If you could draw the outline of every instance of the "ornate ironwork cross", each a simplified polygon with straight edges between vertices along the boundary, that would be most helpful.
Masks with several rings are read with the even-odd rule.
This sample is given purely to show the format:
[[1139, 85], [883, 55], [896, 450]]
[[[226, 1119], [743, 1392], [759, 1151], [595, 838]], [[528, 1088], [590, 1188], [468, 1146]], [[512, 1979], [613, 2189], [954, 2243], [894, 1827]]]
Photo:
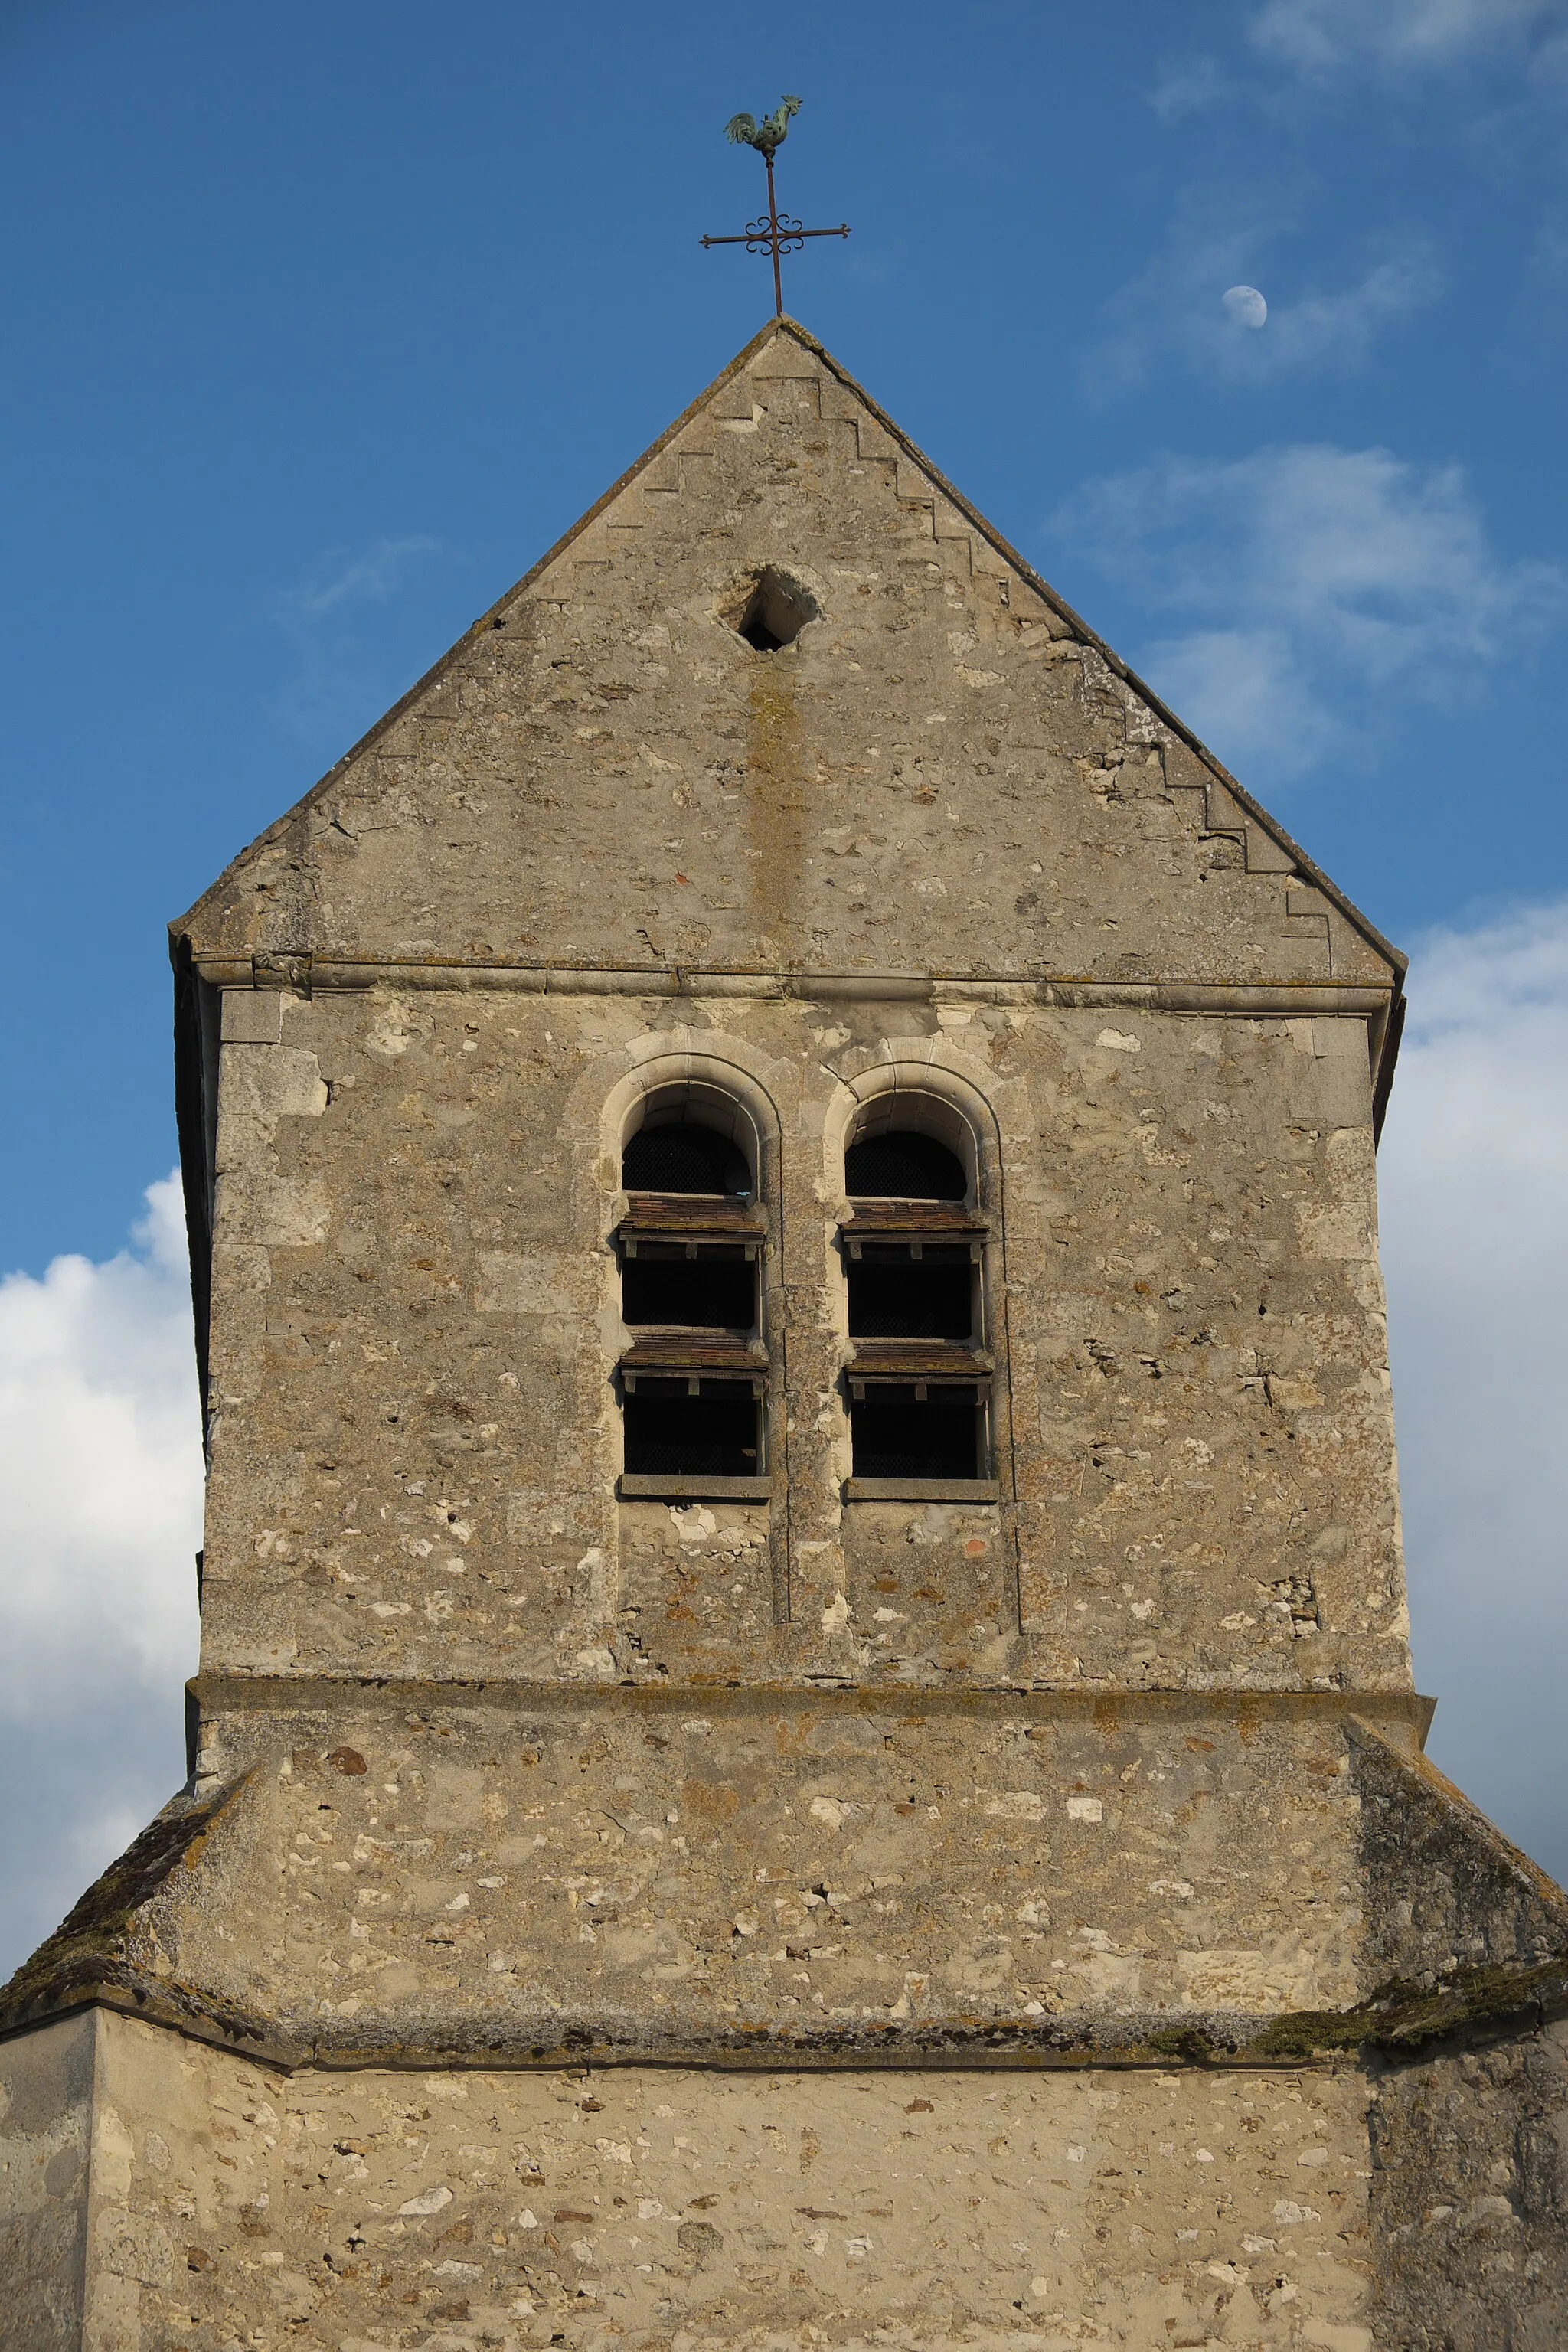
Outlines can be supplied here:
[[801, 109], [799, 97], [785, 96], [773, 114], [759, 123], [749, 114], [736, 114], [725, 127], [725, 136], [734, 143], [750, 145], [762, 154], [767, 170], [768, 214], [752, 220], [742, 235], [701, 236], [703, 247], [739, 242], [752, 253], [771, 252], [776, 315], [784, 317], [780, 255], [799, 250], [806, 238], [829, 236], [847, 236], [850, 232], [847, 223], [829, 228], [805, 229], [799, 218], [778, 213], [774, 183], [774, 153], [787, 134], [789, 119]]

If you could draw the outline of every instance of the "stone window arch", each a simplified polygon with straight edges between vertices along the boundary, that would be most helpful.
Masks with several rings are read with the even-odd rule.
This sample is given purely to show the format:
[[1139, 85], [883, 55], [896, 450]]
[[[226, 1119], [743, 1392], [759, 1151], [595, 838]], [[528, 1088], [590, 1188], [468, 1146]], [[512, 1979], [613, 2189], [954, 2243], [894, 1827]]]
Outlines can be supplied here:
[[623, 1205], [612, 1235], [617, 1255], [622, 1339], [616, 1367], [622, 1427], [621, 1493], [628, 1496], [764, 1496], [770, 1490], [771, 1453], [764, 1262], [777, 1159], [773, 1123], [728, 1076], [701, 1070], [682, 1055], [676, 1069], [646, 1068], [615, 1108], [613, 1140]]
[[898, 1070], [865, 1090], [848, 1118], [843, 1134], [844, 1212], [838, 1233], [851, 1355], [847, 1378], [851, 1444], [850, 1499], [942, 1486], [981, 1496], [994, 1494], [999, 1434], [994, 1384], [996, 1364], [987, 1272], [995, 1164], [994, 1129], [948, 1076], [938, 1089], [926, 1072]]

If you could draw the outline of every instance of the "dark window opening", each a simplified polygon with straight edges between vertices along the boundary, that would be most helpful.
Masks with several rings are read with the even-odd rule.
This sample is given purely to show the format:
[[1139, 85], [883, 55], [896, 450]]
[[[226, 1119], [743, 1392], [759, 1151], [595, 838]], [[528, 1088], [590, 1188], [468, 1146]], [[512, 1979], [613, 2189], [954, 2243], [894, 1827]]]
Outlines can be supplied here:
[[852, 1197], [942, 1201], [963, 1201], [967, 1192], [967, 1180], [962, 1162], [951, 1150], [932, 1137], [916, 1130], [894, 1130], [862, 1138], [848, 1148], [845, 1161], [846, 1191]]
[[707, 1127], [690, 1121], [645, 1126], [630, 1138], [623, 1152], [622, 1182], [624, 1190], [663, 1193], [749, 1197], [752, 1190], [751, 1173], [744, 1156], [731, 1139]]
[[622, 1273], [622, 1316], [626, 1325], [679, 1327], [751, 1331], [756, 1323], [756, 1266], [739, 1248], [701, 1247], [695, 1258], [688, 1257], [684, 1244], [638, 1242], [636, 1255], [625, 1258]]
[[858, 1339], [901, 1338], [941, 1339], [970, 1343], [973, 1335], [973, 1274], [966, 1249], [926, 1247], [918, 1260], [907, 1246], [865, 1246], [859, 1258], [847, 1261], [849, 1336]]
[[704, 1379], [695, 1382], [685, 1376], [655, 1379], [640, 1374], [624, 1397], [624, 1468], [631, 1475], [700, 1476], [757, 1476], [761, 1472], [759, 1402], [749, 1382]]
[[979, 1391], [973, 1384], [929, 1384], [922, 1398], [915, 1383], [867, 1383], [860, 1397], [850, 1396], [854, 1476], [860, 1478], [918, 1479], [972, 1479], [981, 1475]]
[[765, 567], [756, 579], [732, 624], [739, 636], [758, 652], [772, 653], [793, 644], [807, 623], [820, 616], [820, 608], [813, 595], [803, 584], [772, 565]]

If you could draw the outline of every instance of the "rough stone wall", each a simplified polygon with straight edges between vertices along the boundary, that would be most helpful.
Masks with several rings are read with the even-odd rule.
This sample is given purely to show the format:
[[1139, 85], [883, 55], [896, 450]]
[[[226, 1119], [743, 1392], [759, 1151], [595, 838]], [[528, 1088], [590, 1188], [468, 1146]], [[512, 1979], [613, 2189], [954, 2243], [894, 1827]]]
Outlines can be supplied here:
[[1464, 1971], [1482, 1985], [1542, 1967], [1568, 1947], [1568, 1895], [1499, 1832], [1426, 1759], [1352, 1729], [1351, 1764], [1358, 1801], [1358, 1831], [1363, 1872], [1375, 1897], [1366, 1907], [1366, 1967], [1376, 1979], [1429, 1985]]
[[1000, 1696], [930, 1704], [843, 1695], [528, 1692], [508, 1706], [464, 1704], [437, 1690], [304, 1712], [274, 1685], [239, 1711], [240, 1692], [215, 1693], [202, 1766], [249, 1773], [193, 1866], [174, 1873], [140, 1930], [136, 1964], [151, 1990], [198, 1987], [221, 2011], [271, 2023], [289, 2049], [752, 2057], [772, 2046], [875, 2060], [1048, 2048], [1167, 2050], [1197, 2034], [1245, 2045], [1280, 2013], [1351, 2009], [1382, 1981], [1363, 1962], [1365, 1886], [1345, 1720], [1336, 1706], [1302, 1699], [1292, 1713], [1188, 1703], [1061, 1707]]
[[[1564, 1900], [1420, 1764], [1405, 1633], [1373, 1167], [1373, 1090], [1401, 961], [796, 329], [769, 330], [623, 484], [176, 927], [185, 1013], [214, 1016], [184, 1066], [196, 1224], [213, 1212], [209, 1497], [195, 1779], [0, 2001], [5, 2202], [27, 2289], [0, 2309], [0, 2346], [122, 2352], [735, 2345], [1315, 2347], [1318, 2352], [1535, 2352], [1563, 2336], [1561, 2028], [1535, 2029], [1568, 2000]], [[732, 1091], [759, 1135], [770, 1465], [765, 1498], [619, 1497], [619, 1148], [641, 1091], [679, 1078]], [[968, 1120], [977, 1151], [996, 1478], [953, 1498], [848, 1499], [843, 1143], [879, 1087], [930, 1089]], [[736, 634], [739, 602], [763, 564], [784, 564], [821, 609], [792, 646], [760, 655]]]
[[[805, 1677], [897, 1683], [1391, 1688], [1409, 1685], [1363, 1020], [1074, 1010], [941, 992], [924, 1003], [809, 1002], [774, 993], [664, 1004], [628, 994], [376, 991], [226, 998], [214, 1269], [212, 1475], [205, 1550], [204, 1658], [208, 1669], [722, 1681]], [[617, 1504], [618, 1167], [627, 1088], [685, 1069], [754, 1092], [770, 1123], [764, 1281], [777, 1437], [772, 1505]], [[842, 1502], [850, 1454], [841, 1373], [850, 1353], [837, 1234], [846, 1127], [866, 1086], [891, 1068], [958, 1099], [989, 1143], [987, 1272], [1002, 1501], [936, 1507]], [[260, 1008], [279, 1043], [247, 1042]]]
[[[371, 2352], [410, 2347], [537, 2352], [558, 2347], [910, 2343], [1061, 2351], [1086, 2343], [1370, 2352], [1365, 2084], [1356, 2070], [1215, 2075], [1156, 2071], [1000, 2076], [968, 2071], [892, 2071], [870, 2077], [626, 2068], [605, 2073], [277, 2073], [106, 2012], [96, 2028], [115, 2145], [96, 2318], [81, 2339], [88, 2352], [216, 2352], [240, 2344]], [[0, 2343], [35, 2352], [56, 2339], [12, 2333]]]
[[[629, 1804], [605, 1694], [566, 1695], [504, 1770], [505, 1722], [434, 1705], [400, 1720], [295, 1717], [291, 1753], [271, 1752], [278, 1715], [257, 1689], [252, 1775], [216, 1818], [201, 1806], [172, 1875], [142, 1903], [115, 2000], [155, 2013], [183, 1998], [199, 2034], [319, 2052], [318, 2063], [249, 2061], [107, 2007], [16, 2032], [0, 2045], [0, 2345], [7, 2352], [216, 2352], [286, 2341], [359, 2352], [404, 2347], [835, 2343], [1256, 2346], [1390, 2352], [1546, 2352], [1568, 2327], [1568, 2061], [1561, 1900], [1438, 1782], [1352, 1717], [1338, 1761], [1323, 1751], [1327, 1703], [1303, 1696], [1291, 1747], [1279, 1699], [1221, 1706], [1133, 1701], [1050, 1721], [1042, 1772], [1001, 1704], [925, 1746], [952, 1781], [975, 1762], [1026, 1790], [958, 1792], [944, 1847], [891, 1851], [935, 1805], [890, 1803], [869, 1732], [915, 1728], [856, 1695], [795, 1701], [796, 1727], [736, 1693], [729, 1722], [618, 1701], [670, 1754], [664, 1823]], [[1423, 1889], [1404, 1958], [1453, 1969], [1456, 1954], [1519, 1957], [1556, 2018], [1447, 2011], [1458, 2031], [1420, 2047], [1421, 2009], [1345, 2008], [1380, 1958], [1401, 1885]], [[824, 2064], [794, 2073], [755, 2033], [767, 2007], [814, 2019]], [[557, 2037], [633, 2063], [531, 2066], [524, 2042]], [[674, 2021], [663, 2064], [634, 2063], [637, 2019]], [[889, 2000], [890, 1947], [924, 1960]], [[1194, 1880], [1142, 1877], [1179, 1851]]]
[[1568, 2026], [1560, 2020], [1539, 2030], [1468, 2049], [1455, 2046], [1381, 2074], [1372, 2112], [1373, 2245], [1381, 2342], [1401, 2352], [1555, 2352], [1568, 2338]]
[[[51, 2137], [78, 2116], [76, 2204], [81, 2243], [30, 2233], [11, 2187], [0, 2203], [0, 2246], [5, 2260], [0, 2299], [0, 2347], [8, 2352], [225, 2352], [238, 2340], [265, 2345], [284, 2341], [289, 2311], [264, 2249], [283, 2190], [276, 2106], [281, 2080], [187, 2039], [99, 2009], [56, 2021], [0, 2043], [0, 2083], [14, 2103], [0, 2121], [0, 2145], [8, 2168], [37, 2162], [30, 2109], [41, 2100]], [[246, 2280], [243, 2294], [215, 2298], [205, 2280], [213, 2243], [226, 2249], [227, 2268]], [[215, 2307], [224, 2315], [216, 2332], [205, 2324]]]

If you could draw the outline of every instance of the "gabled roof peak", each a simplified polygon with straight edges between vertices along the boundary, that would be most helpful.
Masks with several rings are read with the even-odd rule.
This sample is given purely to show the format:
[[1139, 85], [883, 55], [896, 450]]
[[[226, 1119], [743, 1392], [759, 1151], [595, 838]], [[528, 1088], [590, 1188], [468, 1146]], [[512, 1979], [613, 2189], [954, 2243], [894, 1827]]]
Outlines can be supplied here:
[[[1397, 992], [1405, 961], [1165, 705], [943, 475], [807, 328], [791, 316], [769, 318], [709, 386], [289, 814], [247, 849], [175, 929], [199, 959], [262, 953], [363, 964], [419, 961], [625, 970], [898, 971], [1014, 981], [1340, 983]], [[1045, 883], [960, 924], [954, 900], [970, 897], [948, 818], [900, 817], [900, 850], [871, 899], [836, 888], [834, 836], [860, 824], [874, 849], [895, 806], [881, 786], [906, 768], [914, 811], [942, 804]], [[1092, 913], [1100, 814], [1131, 805], [1119, 855], [1152, 841], [1180, 806], [1200, 894], [1174, 919], [1186, 889], [1167, 868], [1168, 911], [1106, 919]], [[775, 564], [814, 583], [816, 619], [786, 650], [763, 654], [736, 635], [736, 587]], [[649, 774], [683, 777], [675, 807], [713, 800], [701, 835], [711, 874], [658, 880], [668, 826], [646, 794]], [[737, 834], [764, 804], [800, 813], [785, 853], [768, 851], [769, 903], [736, 893]], [[1267, 902], [1225, 878], [1227, 862], [1268, 885]], [[468, 838], [484, 804], [483, 851]], [[461, 861], [480, 856], [485, 888]]]

